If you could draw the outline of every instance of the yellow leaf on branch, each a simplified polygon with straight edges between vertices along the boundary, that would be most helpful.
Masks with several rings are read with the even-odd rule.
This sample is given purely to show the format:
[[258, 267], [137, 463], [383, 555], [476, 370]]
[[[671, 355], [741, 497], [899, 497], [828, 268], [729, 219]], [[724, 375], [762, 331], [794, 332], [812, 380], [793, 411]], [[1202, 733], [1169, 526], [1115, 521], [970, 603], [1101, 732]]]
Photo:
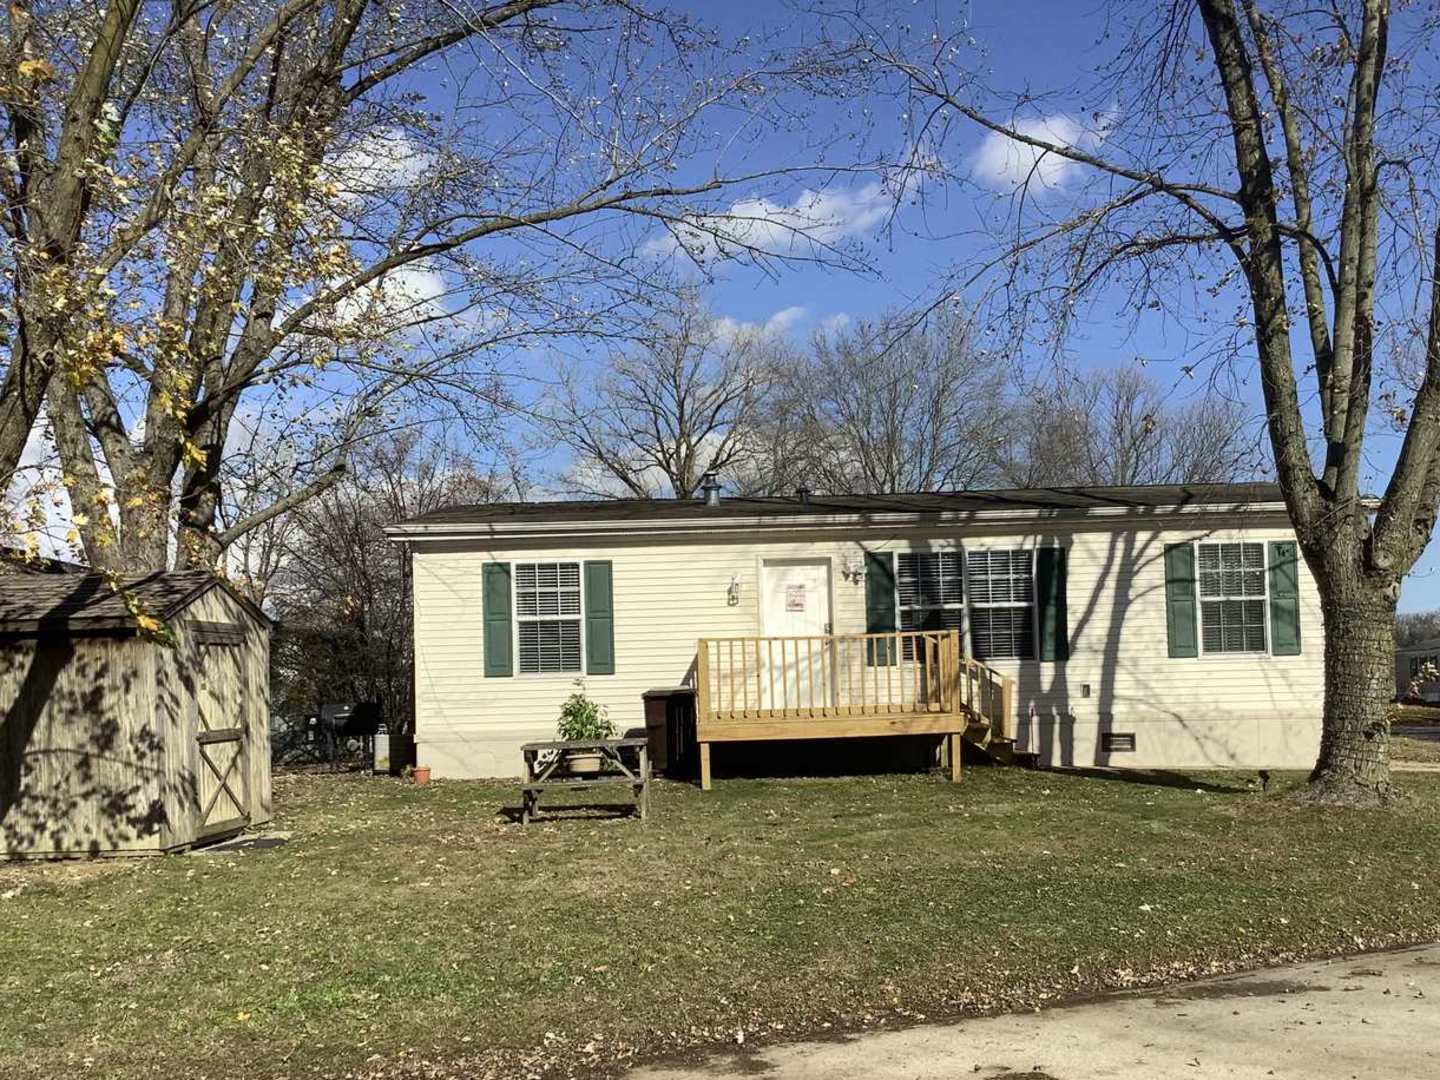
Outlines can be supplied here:
[[17, 70], [22, 77], [39, 82], [44, 82], [52, 80], [56, 74], [54, 66], [44, 59], [29, 59], [20, 62], [17, 66]]

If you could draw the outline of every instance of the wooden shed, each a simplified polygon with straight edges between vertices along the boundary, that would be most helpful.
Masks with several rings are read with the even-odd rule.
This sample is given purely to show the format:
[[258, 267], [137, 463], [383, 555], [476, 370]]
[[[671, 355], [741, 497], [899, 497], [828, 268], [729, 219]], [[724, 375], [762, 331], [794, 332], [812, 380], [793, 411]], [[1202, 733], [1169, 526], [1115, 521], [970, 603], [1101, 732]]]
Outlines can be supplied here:
[[[113, 586], [99, 575], [22, 576], [0, 579], [0, 857], [165, 853], [234, 834], [270, 818], [271, 794], [268, 713], [269, 619], [225, 582], [204, 572], [161, 572]], [[159, 620], [160, 632], [141, 632], [150, 619]]]

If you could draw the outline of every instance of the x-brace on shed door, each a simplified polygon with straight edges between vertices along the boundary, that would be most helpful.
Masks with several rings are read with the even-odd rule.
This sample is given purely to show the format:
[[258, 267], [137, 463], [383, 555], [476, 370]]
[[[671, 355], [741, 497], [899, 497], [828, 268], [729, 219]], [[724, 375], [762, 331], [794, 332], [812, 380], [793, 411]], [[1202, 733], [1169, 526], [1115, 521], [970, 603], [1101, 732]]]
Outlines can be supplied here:
[[199, 667], [197, 675], [198, 751], [197, 789], [200, 815], [197, 839], [206, 839], [222, 833], [238, 831], [250, 821], [248, 746], [241, 682], [241, 651], [244, 638], [242, 628], [228, 624], [201, 623], [196, 625]]

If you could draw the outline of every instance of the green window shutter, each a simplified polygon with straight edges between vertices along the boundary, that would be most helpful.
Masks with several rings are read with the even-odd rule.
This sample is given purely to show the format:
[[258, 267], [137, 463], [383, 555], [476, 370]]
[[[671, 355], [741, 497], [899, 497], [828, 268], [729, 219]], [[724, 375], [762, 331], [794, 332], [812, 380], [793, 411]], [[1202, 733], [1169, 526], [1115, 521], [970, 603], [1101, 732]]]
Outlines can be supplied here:
[[1198, 657], [1197, 625], [1197, 613], [1194, 546], [1189, 543], [1166, 545], [1164, 555], [1168, 650], [1169, 657], [1190, 658]]
[[1044, 661], [1064, 661], [1069, 659], [1067, 608], [1067, 554], [1065, 548], [1038, 548], [1036, 555], [1037, 619], [1040, 639], [1039, 660]]
[[1301, 639], [1297, 555], [1297, 544], [1293, 541], [1278, 541], [1269, 543], [1269, 574], [1271, 649], [1272, 655], [1298, 655], [1301, 651]]
[[[867, 633], [894, 633], [897, 628], [894, 558], [893, 554], [866, 552], [866, 591]], [[893, 641], [870, 641], [867, 646], [867, 666], [888, 666], [895, 663]]]
[[586, 669], [588, 674], [597, 675], [615, 674], [613, 589], [612, 562], [608, 561], [588, 561], [584, 563], [584, 586]]
[[482, 603], [484, 646], [484, 677], [507, 677], [513, 675], [513, 637], [511, 615], [511, 566], [507, 563], [485, 563], [482, 570]]

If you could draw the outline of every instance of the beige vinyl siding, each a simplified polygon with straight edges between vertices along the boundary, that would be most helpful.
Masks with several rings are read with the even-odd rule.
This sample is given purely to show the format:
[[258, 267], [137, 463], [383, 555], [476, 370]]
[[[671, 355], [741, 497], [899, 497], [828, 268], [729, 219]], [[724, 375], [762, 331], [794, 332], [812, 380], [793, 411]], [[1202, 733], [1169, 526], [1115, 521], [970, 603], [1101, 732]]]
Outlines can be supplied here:
[[[1170, 658], [1168, 652], [1163, 549], [1172, 543], [1247, 540], [1267, 543], [1294, 538], [1290, 529], [1187, 529], [1153, 532], [1085, 531], [1060, 540], [1070, 550], [1067, 595], [1070, 659], [1066, 664], [1011, 660], [990, 661], [994, 668], [1017, 679], [1016, 733], [1020, 747], [1039, 752], [1046, 763], [1148, 767], [1310, 767], [1318, 749], [1323, 681], [1321, 615], [1313, 579], [1302, 560], [1298, 567], [1302, 652], [1292, 657], [1261, 653], [1203, 654], [1196, 658]], [[1104, 753], [1099, 736], [1106, 731], [1136, 734], [1136, 752]]]
[[[481, 566], [487, 562], [606, 559], [613, 562], [616, 674], [584, 677], [588, 694], [607, 707], [622, 731], [643, 729], [642, 692], [692, 681], [697, 638], [764, 633], [759, 602], [760, 567], [765, 559], [821, 557], [831, 561], [831, 611], [836, 634], [865, 632], [864, 553], [921, 547], [1010, 548], [1057, 544], [1068, 549], [1069, 661], [995, 660], [992, 666], [1018, 679], [1016, 736], [1050, 762], [1082, 765], [1283, 767], [1309, 765], [1318, 742], [1321, 681], [1321, 628], [1316, 593], [1306, 566], [1299, 566], [1303, 649], [1299, 656], [1233, 655], [1171, 660], [1167, 655], [1163, 555], [1165, 545], [1185, 540], [1294, 539], [1282, 519], [1271, 516], [1263, 528], [1251, 522], [1189, 516], [1169, 528], [1130, 521], [1034, 528], [862, 529], [846, 533], [754, 537], [719, 530], [705, 537], [628, 543], [620, 539], [576, 545], [431, 541], [414, 543], [417, 734], [420, 761], [441, 776], [516, 775], [521, 742], [553, 736], [556, 713], [578, 676], [567, 674], [484, 678], [481, 620]], [[1105, 755], [1097, 747], [1103, 729], [1136, 733], [1137, 752]], [[726, 601], [732, 577], [740, 582], [736, 604]]]

